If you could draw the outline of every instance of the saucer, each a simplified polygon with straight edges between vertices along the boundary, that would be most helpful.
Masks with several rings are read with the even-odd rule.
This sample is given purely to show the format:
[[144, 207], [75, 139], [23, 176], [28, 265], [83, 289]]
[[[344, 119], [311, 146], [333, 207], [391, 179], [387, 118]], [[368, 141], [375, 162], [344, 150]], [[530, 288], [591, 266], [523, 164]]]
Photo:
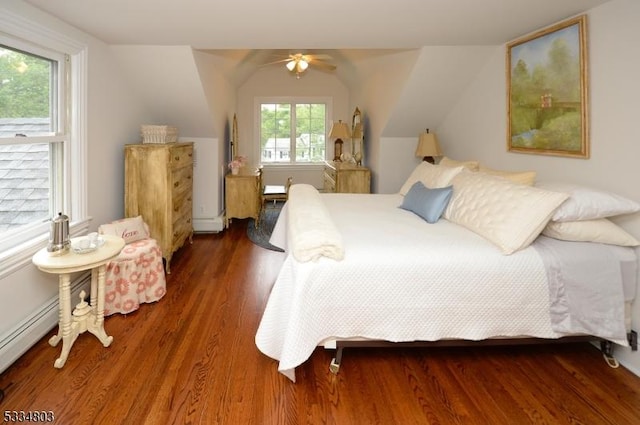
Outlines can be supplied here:
[[99, 248], [104, 245], [105, 241], [102, 237], [98, 237], [93, 243], [89, 238], [85, 237], [73, 241], [71, 244], [71, 247], [74, 252], [78, 254], [84, 254], [96, 251]]

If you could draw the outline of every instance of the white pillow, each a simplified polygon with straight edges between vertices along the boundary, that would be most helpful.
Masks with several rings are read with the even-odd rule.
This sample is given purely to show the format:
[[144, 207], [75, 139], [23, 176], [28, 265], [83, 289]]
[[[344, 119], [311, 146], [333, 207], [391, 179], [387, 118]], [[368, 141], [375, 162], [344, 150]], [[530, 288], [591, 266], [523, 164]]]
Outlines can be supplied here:
[[418, 181], [422, 183], [428, 188], [432, 189], [445, 187], [450, 185], [451, 180], [459, 173], [463, 170], [463, 166], [455, 167], [450, 167], [438, 165], [433, 165], [423, 160], [413, 171], [401, 188], [399, 193], [404, 196], [406, 195], [413, 185]]
[[635, 238], [620, 227], [606, 218], [601, 219], [565, 222], [560, 222], [550, 221], [546, 226], [542, 232], [543, 235], [562, 240], [586, 242], [593, 242], [623, 246], [638, 246], [640, 243]]
[[474, 160], [464, 161], [460, 161], [451, 159], [445, 156], [446, 157], [442, 157], [438, 164], [443, 166], [454, 167], [462, 166], [472, 171], [478, 171], [479, 167], [479, 162]]
[[534, 185], [537, 173], [534, 171], [509, 171], [497, 170], [485, 167], [481, 165], [479, 167], [479, 171], [488, 174], [505, 178], [514, 182], [515, 183], [524, 184], [530, 186]]
[[143, 220], [142, 216], [137, 216], [137, 217], [121, 219], [108, 224], [104, 224], [99, 227], [99, 233], [101, 234], [118, 236], [124, 239], [126, 244], [151, 237], [147, 227]]
[[510, 254], [526, 247], [540, 234], [555, 210], [569, 195], [515, 183], [505, 179], [484, 174], [466, 171], [458, 174], [453, 180], [454, 193], [444, 214], [446, 219], [463, 226], [482, 236], [499, 247], [504, 254]]
[[572, 184], [549, 182], [545, 182], [536, 184], [537, 187], [554, 191], [567, 193], [571, 196], [552, 216], [552, 220], [560, 222], [589, 220], [633, 213], [640, 211], [640, 204], [636, 202], [613, 193]]

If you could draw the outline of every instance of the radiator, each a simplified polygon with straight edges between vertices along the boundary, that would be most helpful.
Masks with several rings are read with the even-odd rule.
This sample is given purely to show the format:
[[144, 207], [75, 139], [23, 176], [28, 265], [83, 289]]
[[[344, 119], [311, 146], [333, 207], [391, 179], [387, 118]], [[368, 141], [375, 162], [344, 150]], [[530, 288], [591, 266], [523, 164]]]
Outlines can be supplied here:
[[[9, 331], [0, 336], [0, 373], [5, 370], [22, 355], [50, 331], [57, 326], [59, 318], [58, 299], [58, 295], [51, 298], [32, 314]], [[80, 292], [84, 289], [86, 293], [90, 293], [90, 280], [91, 275], [89, 271], [77, 277], [71, 284], [71, 300], [78, 300]], [[56, 347], [51, 347], [51, 367], [58, 356], [61, 348], [61, 343]]]

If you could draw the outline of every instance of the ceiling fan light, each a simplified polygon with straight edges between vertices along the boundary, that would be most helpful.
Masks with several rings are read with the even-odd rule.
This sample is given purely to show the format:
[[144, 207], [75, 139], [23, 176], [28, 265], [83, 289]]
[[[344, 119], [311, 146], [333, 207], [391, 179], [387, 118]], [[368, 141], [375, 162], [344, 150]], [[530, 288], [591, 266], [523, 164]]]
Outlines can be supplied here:
[[286, 67], [289, 71], [293, 71], [296, 66], [296, 61], [294, 60], [292, 60], [286, 63]]
[[309, 65], [307, 61], [303, 59], [298, 62], [298, 66], [301, 71], [305, 71], [308, 67]]

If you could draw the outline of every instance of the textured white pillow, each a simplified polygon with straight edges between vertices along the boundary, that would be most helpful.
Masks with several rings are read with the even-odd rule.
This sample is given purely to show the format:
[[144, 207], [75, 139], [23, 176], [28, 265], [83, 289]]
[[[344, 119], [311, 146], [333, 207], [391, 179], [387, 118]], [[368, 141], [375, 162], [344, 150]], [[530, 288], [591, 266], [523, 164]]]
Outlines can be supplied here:
[[124, 239], [126, 244], [128, 244], [143, 239], [149, 238], [150, 236], [148, 229], [143, 220], [142, 216], [137, 216], [137, 217], [121, 219], [108, 224], [104, 224], [99, 227], [99, 233], [101, 234], [118, 236]]
[[479, 162], [471, 160], [469, 161], [460, 161], [451, 159], [445, 156], [446, 157], [442, 157], [438, 165], [450, 167], [456, 167], [461, 166], [470, 170], [471, 171], [478, 171], [479, 167]]
[[541, 232], [558, 206], [566, 199], [568, 195], [515, 183], [499, 177], [466, 171], [458, 174], [453, 180], [454, 193], [444, 214], [446, 219], [463, 226], [482, 236], [499, 247], [504, 254], [510, 254], [528, 246]]
[[537, 173], [534, 171], [524, 171], [520, 172], [516, 171], [509, 171], [497, 170], [485, 167], [481, 165], [479, 167], [479, 171], [487, 174], [502, 177], [512, 181], [515, 183], [524, 184], [530, 186], [534, 185]]
[[432, 189], [445, 187], [450, 185], [452, 179], [463, 170], [463, 167], [450, 167], [438, 165], [433, 165], [423, 160], [413, 171], [401, 188], [399, 193], [404, 196], [411, 188], [418, 181], [422, 183], [428, 188]]
[[634, 201], [610, 192], [590, 188], [573, 184], [549, 182], [545, 182], [536, 184], [537, 187], [547, 190], [568, 193], [570, 196], [554, 214], [551, 220], [560, 222], [573, 221], [589, 220], [633, 213], [640, 211], [640, 204]]
[[550, 221], [546, 226], [542, 232], [543, 235], [562, 240], [586, 242], [593, 242], [623, 246], [638, 246], [640, 243], [635, 238], [620, 227], [606, 218], [601, 219], [565, 222], [560, 222]]

